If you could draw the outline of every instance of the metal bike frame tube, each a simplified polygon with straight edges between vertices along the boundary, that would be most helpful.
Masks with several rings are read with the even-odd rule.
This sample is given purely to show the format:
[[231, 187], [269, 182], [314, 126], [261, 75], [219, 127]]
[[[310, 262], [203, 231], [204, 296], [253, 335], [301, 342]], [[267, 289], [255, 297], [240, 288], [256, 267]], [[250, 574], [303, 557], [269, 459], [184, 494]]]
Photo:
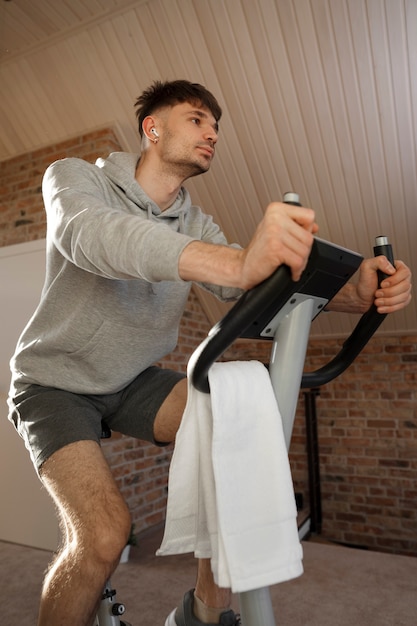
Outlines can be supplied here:
[[239, 594], [240, 614], [241, 614], [242, 626], [275, 626], [276, 622], [274, 616], [270, 594], [269, 587], [264, 587]]
[[288, 450], [290, 443], [296, 409], [298, 401], [301, 381], [310, 331], [314, 300], [311, 298], [303, 301], [290, 312], [281, 322], [276, 331], [273, 344], [269, 369], [272, 385], [282, 419], [285, 439]]
[[[313, 299], [307, 299], [302, 302], [283, 319], [276, 331], [271, 354], [270, 369], [271, 381], [283, 422], [284, 433], [287, 449], [289, 448], [292, 431], [307, 347], [313, 310]], [[238, 594], [242, 621], [242, 626], [276, 626], [269, 587], [265, 587]]]

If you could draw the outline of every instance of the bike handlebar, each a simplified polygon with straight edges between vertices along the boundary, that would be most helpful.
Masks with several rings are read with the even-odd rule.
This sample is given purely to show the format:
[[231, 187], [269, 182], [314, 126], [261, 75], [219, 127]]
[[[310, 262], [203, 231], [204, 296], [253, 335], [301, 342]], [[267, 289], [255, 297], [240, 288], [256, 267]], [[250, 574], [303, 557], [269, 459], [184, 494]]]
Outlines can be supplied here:
[[[301, 388], [307, 388], [318, 387], [328, 383], [346, 370], [362, 350], [379, 327], [386, 317], [386, 314], [379, 314], [374, 304], [368, 311], [362, 316], [349, 337], [346, 340], [337, 355], [328, 363], [314, 372], [304, 373], [302, 377]], [[380, 235], [376, 240], [374, 251], [375, 257], [383, 253], [394, 266], [394, 261], [393, 250], [386, 237]], [[378, 270], [378, 287], [387, 275]]]
[[[322, 289], [323, 275], [314, 276], [314, 266], [317, 261], [317, 249], [327, 243], [316, 239], [308, 264], [299, 281], [294, 282], [291, 277], [291, 270], [286, 266], [281, 266], [268, 278], [255, 287], [245, 292], [230, 311], [213, 327], [206, 338], [195, 351], [190, 359], [188, 372], [193, 386], [200, 391], [209, 393], [208, 373], [211, 366], [237, 338], [244, 336], [271, 339], [254, 334], [253, 326], [260, 324], [260, 331], [264, 321], [269, 322], [271, 311], [279, 311], [294, 294], [306, 287], [309, 294]], [[328, 383], [347, 369], [382, 323], [386, 315], [378, 313], [374, 304], [361, 318], [337, 355], [327, 364], [315, 371], [304, 373], [302, 377], [301, 388], [317, 387]], [[335, 293], [340, 287], [339, 280], [347, 281], [356, 270], [363, 258], [345, 250], [352, 256], [340, 271], [334, 284]], [[376, 237], [377, 244], [374, 249], [375, 255], [385, 254], [393, 265], [392, 249], [385, 237]], [[324, 253], [327, 263], [337, 264], [335, 260], [328, 257], [328, 252], [324, 246]], [[331, 282], [333, 278], [325, 274], [325, 282]], [[379, 272], [379, 284], [384, 276]]]
[[254, 319], [266, 309], [272, 298], [276, 298], [278, 293], [283, 305], [294, 290], [294, 283], [291, 278], [290, 269], [286, 266], [281, 266], [267, 279], [255, 287], [245, 292], [230, 311], [211, 329], [208, 335], [193, 354], [190, 360], [189, 373], [193, 386], [200, 391], [209, 393], [208, 372], [211, 366], [235, 340], [241, 336], [252, 323]]

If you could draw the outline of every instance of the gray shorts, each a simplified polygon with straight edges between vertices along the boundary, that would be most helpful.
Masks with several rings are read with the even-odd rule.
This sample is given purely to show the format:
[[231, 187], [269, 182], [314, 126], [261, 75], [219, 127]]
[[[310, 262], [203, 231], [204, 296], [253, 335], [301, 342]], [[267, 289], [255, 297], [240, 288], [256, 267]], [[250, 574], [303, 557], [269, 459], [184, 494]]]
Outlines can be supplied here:
[[167, 445], [156, 442], [153, 435], [153, 425], [158, 410], [175, 385], [186, 376], [182, 373], [156, 367], [150, 367], [140, 374], [132, 383], [118, 393], [103, 395], [89, 395], [77, 394], [49, 387], [34, 385], [27, 387], [14, 398], [8, 405], [14, 404], [9, 416], [30, 452], [32, 460], [38, 472], [41, 466], [54, 452], [68, 444], [82, 440], [100, 441], [102, 432], [102, 419], [113, 430], [140, 439], [152, 442], [156, 445]]

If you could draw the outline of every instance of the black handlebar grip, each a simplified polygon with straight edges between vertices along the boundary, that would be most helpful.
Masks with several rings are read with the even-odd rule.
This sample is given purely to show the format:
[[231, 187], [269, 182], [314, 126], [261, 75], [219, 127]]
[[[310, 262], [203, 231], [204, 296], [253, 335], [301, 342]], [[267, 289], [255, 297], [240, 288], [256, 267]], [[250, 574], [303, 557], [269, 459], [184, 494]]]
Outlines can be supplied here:
[[299, 196], [297, 193], [291, 192], [286, 192], [283, 197], [283, 201], [284, 203], [296, 206], [302, 206], [300, 202]]
[[[390, 263], [394, 266], [394, 259], [393, 250], [391, 245], [388, 240], [388, 237], [384, 236], [379, 236], [375, 238], [375, 245], [373, 249], [374, 251], [374, 256], [384, 255], [388, 259]], [[388, 275], [379, 270], [378, 271], [378, 284], [380, 284]]]

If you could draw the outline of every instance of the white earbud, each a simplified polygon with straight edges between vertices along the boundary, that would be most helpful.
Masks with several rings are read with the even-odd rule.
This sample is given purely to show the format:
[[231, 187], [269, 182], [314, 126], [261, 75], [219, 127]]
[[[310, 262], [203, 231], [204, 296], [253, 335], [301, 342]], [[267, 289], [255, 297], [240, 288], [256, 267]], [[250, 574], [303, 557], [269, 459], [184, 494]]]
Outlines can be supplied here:
[[155, 128], [153, 128], [152, 127], [151, 132], [155, 137], [159, 138], [159, 135]]

